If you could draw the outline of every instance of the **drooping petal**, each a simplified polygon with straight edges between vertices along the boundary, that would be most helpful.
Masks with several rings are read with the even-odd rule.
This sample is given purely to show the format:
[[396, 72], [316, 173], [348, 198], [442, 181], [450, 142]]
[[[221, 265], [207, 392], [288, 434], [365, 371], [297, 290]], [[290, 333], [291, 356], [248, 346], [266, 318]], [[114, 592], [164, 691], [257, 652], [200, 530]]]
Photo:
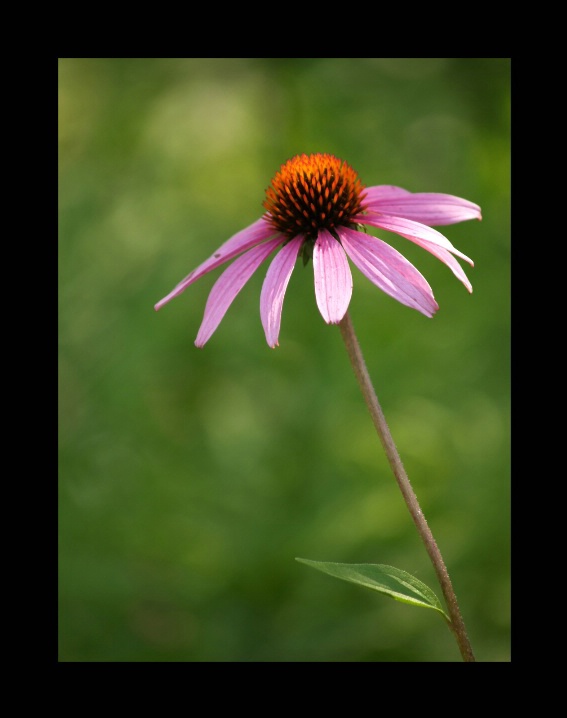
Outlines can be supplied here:
[[447, 265], [458, 279], [464, 284], [468, 291], [472, 293], [472, 287], [464, 272], [460, 266], [448, 252], [455, 254], [474, 266], [473, 261], [454, 247], [448, 239], [435, 230], [422, 224], [401, 218], [382, 215], [367, 214], [354, 216], [353, 221], [361, 222], [394, 232], [408, 239], [431, 253]]
[[386, 243], [379, 239], [345, 227], [339, 227], [337, 231], [345, 251], [353, 262], [364, 275], [384, 292], [398, 301], [407, 306], [415, 309], [428, 317], [432, 317], [438, 308], [430, 286], [423, 276], [403, 255]]
[[416, 242], [418, 244], [428, 251], [448, 266], [455, 276], [460, 280], [470, 293], [472, 293], [472, 286], [461, 266], [453, 256], [448, 251], [441, 247], [431, 244], [427, 245], [426, 243]]
[[279, 236], [269, 241], [255, 246], [239, 257], [222, 273], [213, 286], [206, 303], [203, 320], [198, 332], [195, 345], [201, 349], [215, 331], [234, 299], [258, 267], [275, 248], [281, 244], [282, 240]]
[[431, 226], [438, 226], [451, 224], [472, 219], [482, 219], [480, 207], [476, 204], [454, 195], [438, 193], [412, 193], [402, 188], [388, 185], [371, 186], [365, 189], [366, 199], [362, 202], [365, 210], [383, 213], [416, 221]]
[[304, 239], [301, 234], [285, 244], [272, 261], [269, 267], [262, 287], [260, 301], [260, 314], [268, 345], [272, 348], [278, 345], [281, 317], [284, 297], [287, 286], [296, 262], [297, 256]]
[[155, 305], [154, 310], [159, 310], [162, 306], [181, 293], [190, 285], [206, 273], [212, 270], [241, 253], [275, 234], [275, 230], [263, 216], [251, 225], [237, 233], [220, 246], [213, 255], [191, 272], [166, 296]]
[[356, 215], [353, 219], [353, 221], [371, 225], [377, 227], [393, 232], [410, 240], [429, 251], [430, 245], [439, 246], [460, 257], [473, 266], [475, 265], [472, 260], [454, 247], [446, 237], [436, 230], [421, 223], [395, 216], [370, 213], [366, 215]]
[[340, 243], [326, 230], [322, 229], [318, 233], [313, 252], [313, 261], [316, 301], [321, 314], [327, 323], [338, 324], [343, 318], [348, 308], [352, 294], [352, 276], [346, 255]]

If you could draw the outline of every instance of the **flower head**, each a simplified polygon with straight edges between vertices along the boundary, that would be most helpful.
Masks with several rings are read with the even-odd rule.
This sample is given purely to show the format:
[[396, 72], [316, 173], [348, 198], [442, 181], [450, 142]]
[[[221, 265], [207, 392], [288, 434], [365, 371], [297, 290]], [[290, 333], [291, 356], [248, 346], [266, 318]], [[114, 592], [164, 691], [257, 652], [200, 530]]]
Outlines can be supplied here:
[[263, 205], [266, 211], [260, 219], [231, 237], [212, 255], [182, 280], [171, 292], [155, 305], [156, 311], [205, 274], [234, 258], [212, 287], [195, 344], [201, 348], [215, 331], [234, 299], [261, 263], [275, 250], [279, 249], [269, 266], [261, 291], [260, 314], [268, 345], [273, 348], [278, 345], [284, 295], [297, 258], [301, 254], [305, 264], [312, 256], [316, 303], [326, 323], [338, 324], [346, 313], [352, 294], [352, 277], [347, 257], [372, 282], [391, 297], [431, 318], [438, 308], [429, 284], [417, 269], [396, 250], [383, 241], [362, 231], [362, 225], [368, 225], [396, 233], [422, 247], [445, 263], [471, 293], [472, 286], [454, 255], [473, 265], [473, 261], [452, 246], [448, 239], [432, 227], [481, 218], [480, 206], [456, 196], [436, 193], [413, 193], [392, 185], [363, 186], [354, 170], [345, 162], [329, 154], [297, 155], [283, 164], [268, 187]]

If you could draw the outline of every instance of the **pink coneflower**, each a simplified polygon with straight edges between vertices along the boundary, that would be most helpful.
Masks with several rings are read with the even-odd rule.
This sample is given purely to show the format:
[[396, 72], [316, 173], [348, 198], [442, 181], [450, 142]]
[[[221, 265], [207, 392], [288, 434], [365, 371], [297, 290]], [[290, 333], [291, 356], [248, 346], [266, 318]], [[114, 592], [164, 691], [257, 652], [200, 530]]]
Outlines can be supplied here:
[[383, 241], [362, 231], [362, 225], [369, 225], [393, 232], [419, 245], [445, 263], [471, 293], [473, 288], [453, 254], [473, 265], [472, 260], [452, 246], [448, 239], [430, 226], [450, 224], [481, 217], [480, 206], [456, 196], [436, 193], [412, 193], [399, 187], [387, 185], [364, 187], [353, 169], [345, 162], [329, 154], [297, 155], [286, 162], [272, 180], [263, 203], [266, 212], [261, 218], [226, 241], [215, 253], [183, 279], [170, 293], [155, 305], [156, 311], [206, 273], [237, 257], [219, 277], [211, 290], [195, 344], [202, 348], [216, 329], [234, 299], [257, 268], [274, 250], [281, 248], [270, 264], [261, 290], [260, 314], [268, 345], [273, 349], [278, 343], [284, 295], [297, 258], [301, 254], [305, 263], [312, 257], [313, 261], [316, 303], [326, 323], [339, 324], [348, 308], [352, 293], [352, 278], [347, 255], [365, 276], [389, 296], [431, 318], [438, 308], [429, 284], [417, 269], [397, 251]]

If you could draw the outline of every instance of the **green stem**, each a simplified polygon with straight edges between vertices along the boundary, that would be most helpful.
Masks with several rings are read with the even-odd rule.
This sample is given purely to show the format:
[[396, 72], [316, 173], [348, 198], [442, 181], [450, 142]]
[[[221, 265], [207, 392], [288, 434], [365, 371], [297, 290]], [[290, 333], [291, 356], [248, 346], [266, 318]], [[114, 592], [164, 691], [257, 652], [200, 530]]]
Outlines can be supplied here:
[[416, 495], [411, 486], [372, 384], [348, 311], [339, 325], [354, 371], [378, 434], [397, 482], [410, 513], [431, 560], [444, 595], [450, 617], [449, 626], [457, 641], [464, 662], [474, 662], [475, 659], [460, 612], [455, 593], [442, 556], [421, 509]]

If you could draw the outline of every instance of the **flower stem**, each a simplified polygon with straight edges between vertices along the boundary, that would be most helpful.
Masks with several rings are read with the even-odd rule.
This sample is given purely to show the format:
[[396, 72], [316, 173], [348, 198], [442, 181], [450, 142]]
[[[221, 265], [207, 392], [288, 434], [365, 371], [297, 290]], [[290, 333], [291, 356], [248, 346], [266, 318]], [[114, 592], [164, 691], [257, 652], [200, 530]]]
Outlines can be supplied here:
[[455, 637], [464, 662], [474, 662], [475, 659], [460, 612], [455, 593], [442, 556], [421, 509], [416, 495], [411, 486], [372, 384], [348, 311], [339, 324], [349, 357], [376, 429], [397, 482], [412, 518], [431, 560], [444, 595], [450, 617], [449, 626]]

